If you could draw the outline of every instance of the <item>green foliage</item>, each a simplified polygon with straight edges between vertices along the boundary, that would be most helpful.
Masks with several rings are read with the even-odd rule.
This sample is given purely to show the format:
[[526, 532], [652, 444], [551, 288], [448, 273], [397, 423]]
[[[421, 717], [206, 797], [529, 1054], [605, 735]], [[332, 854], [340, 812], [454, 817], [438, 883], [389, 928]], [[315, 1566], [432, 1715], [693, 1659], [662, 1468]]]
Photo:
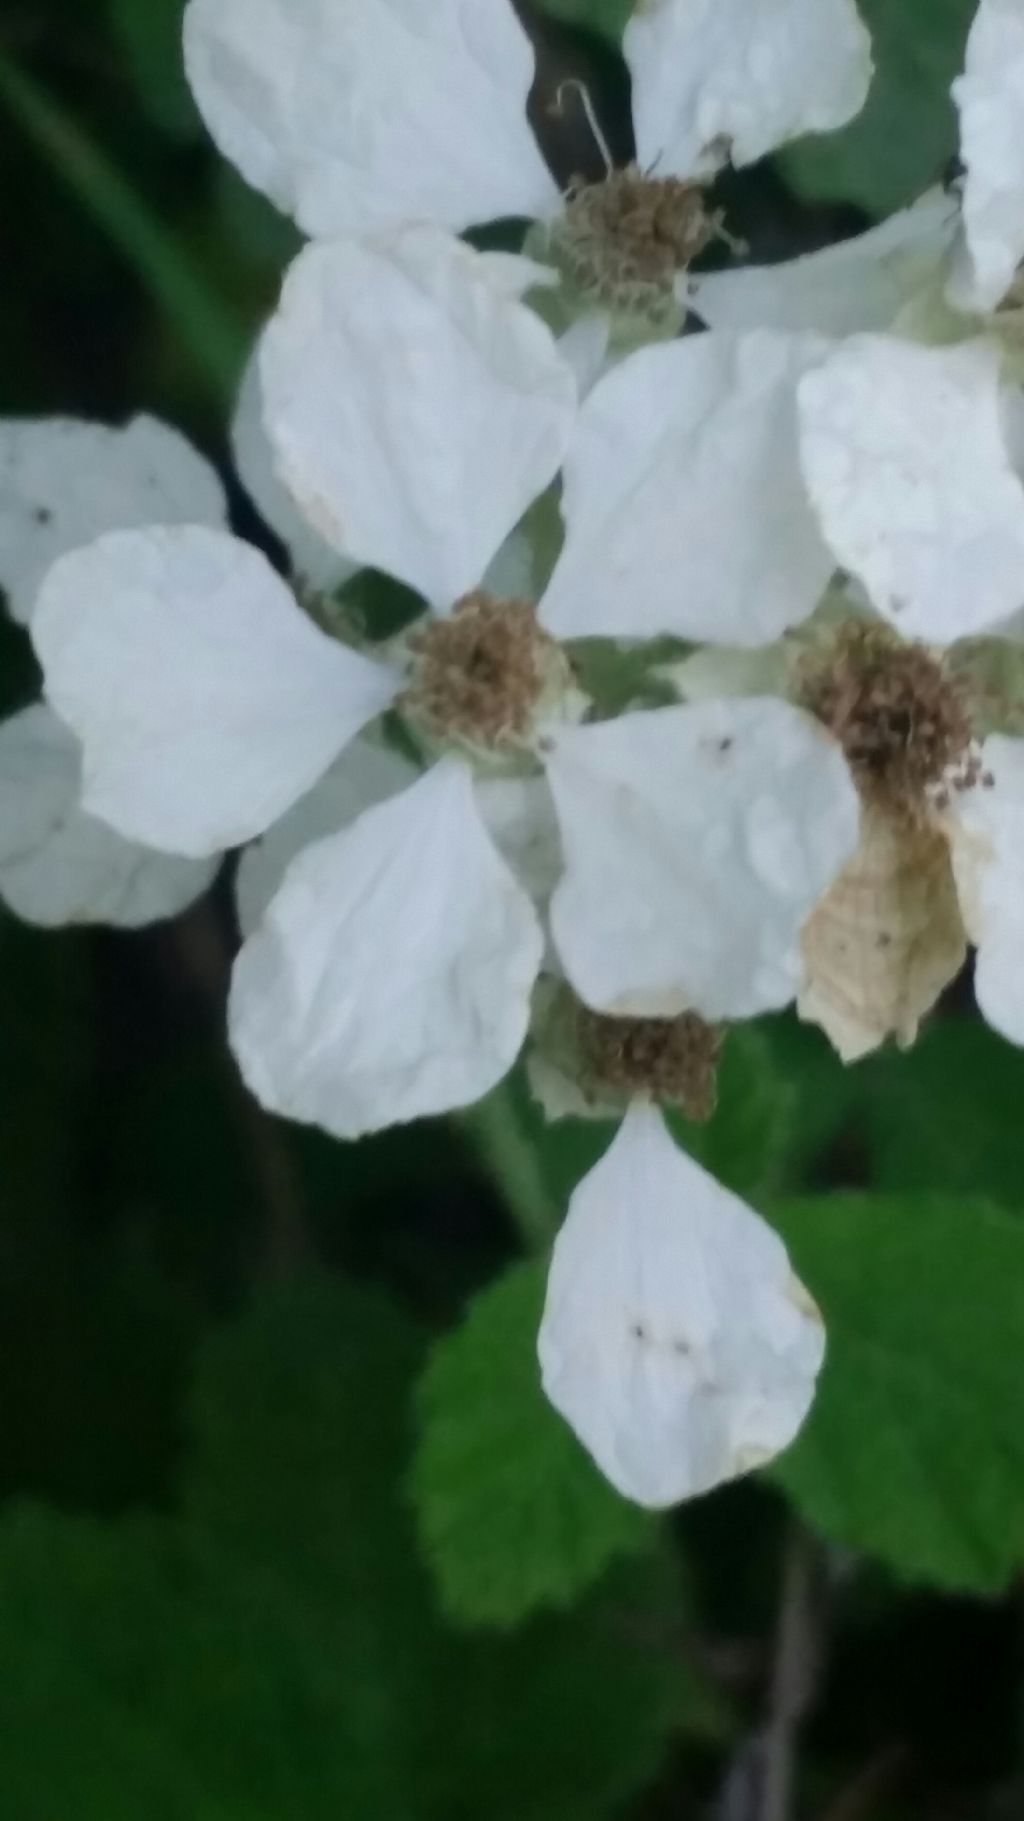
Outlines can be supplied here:
[[805, 137], [780, 155], [783, 173], [796, 190], [809, 200], [854, 202], [880, 217], [908, 203], [943, 176], [945, 166], [957, 149], [957, 124], [948, 89], [962, 66], [967, 33], [976, 7], [976, 0], [859, 0], [863, 14], [872, 34], [876, 71], [868, 102], [858, 118], [839, 132]]
[[185, 77], [182, 50], [182, 18], [185, 0], [108, 0], [112, 27], [119, 40], [141, 104], [161, 132], [185, 141], [202, 136], [203, 128]]
[[863, 1073], [863, 1096], [873, 1182], [885, 1190], [929, 1190], [985, 1197], [1012, 1211], [1024, 1213], [1024, 1054], [977, 1019], [947, 1019], [933, 1024], [908, 1054], [888, 1053], [872, 1061]]
[[514, 1625], [537, 1606], [564, 1607], [596, 1580], [615, 1556], [650, 1544], [655, 1529], [651, 1518], [615, 1494], [541, 1393], [535, 1337], [543, 1306], [545, 1270], [532, 1261], [515, 1268], [473, 1302], [464, 1324], [436, 1346], [418, 1392], [422, 1432], [412, 1476], [420, 1533], [446, 1609], [459, 1622]]
[[618, 41], [633, 10], [634, 0], [538, 0], [539, 6], [552, 17], [567, 24], [588, 29]]
[[810, 1521], [837, 1542], [876, 1554], [903, 1575], [953, 1588], [993, 1591], [1006, 1583], [1024, 1555], [1024, 1434], [1020, 1422], [1020, 1366], [1024, 1334], [1024, 1225], [983, 1203], [949, 1196], [848, 1194], [794, 1202], [776, 1211], [797, 1270], [822, 1305], [830, 1346], [818, 1396], [803, 1434], [774, 1472]]

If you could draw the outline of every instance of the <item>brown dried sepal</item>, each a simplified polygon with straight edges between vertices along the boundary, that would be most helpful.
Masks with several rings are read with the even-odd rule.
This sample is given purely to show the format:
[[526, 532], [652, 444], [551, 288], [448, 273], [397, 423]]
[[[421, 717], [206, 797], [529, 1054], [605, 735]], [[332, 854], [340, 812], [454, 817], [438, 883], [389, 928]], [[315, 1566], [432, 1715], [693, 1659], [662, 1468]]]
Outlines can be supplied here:
[[401, 706], [433, 736], [464, 741], [490, 750], [521, 747], [529, 737], [541, 699], [556, 669], [564, 668], [566, 683], [571, 679], [568, 664], [556, 642], [538, 625], [534, 603], [523, 600], [499, 600], [480, 590], [463, 598], [447, 618], [435, 620], [411, 636], [410, 645], [416, 659], [412, 684]]
[[972, 738], [968, 691], [963, 679], [950, 675], [940, 660], [919, 644], [905, 642], [885, 626], [854, 621], [842, 627], [827, 651], [806, 656], [798, 670], [796, 681], [799, 700], [841, 744], [864, 802], [902, 817], [927, 818], [934, 807], [942, 807], [950, 791], [971, 788], [981, 777], [980, 757]]
[[557, 237], [557, 255], [567, 278], [580, 292], [613, 309], [646, 311], [674, 301], [674, 281], [721, 231], [721, 216], [707, 210], [703, 185], [674, 178], [649, 179], [634, 165], [611, 173], [599, 183], [574, 186]]
[[672, 1019], [607, 1017], [582, 1006], [577, 1006], [575, 1036], [586, 1082], [598, 1092], [628, 1097], [644, 1094], [662, 1104], [680, 1106], [692, 1120], [705, 1121], [713, 1115], [717, 1099], [717, 1073], [723, 1034], [691, 1011]]
[[843, 1061], [851, 1062], [878, 1048], [890, 1035], [904, 1048], [914, 1041], [921, 1021], [963, 965], [968, 948], [947, 841], [941, 831], [917, 820], [866, 807], [859, 850], [805, 926], [802, 938], [804, 977], [797, 1008], [802, 1019], [822, 1026]]

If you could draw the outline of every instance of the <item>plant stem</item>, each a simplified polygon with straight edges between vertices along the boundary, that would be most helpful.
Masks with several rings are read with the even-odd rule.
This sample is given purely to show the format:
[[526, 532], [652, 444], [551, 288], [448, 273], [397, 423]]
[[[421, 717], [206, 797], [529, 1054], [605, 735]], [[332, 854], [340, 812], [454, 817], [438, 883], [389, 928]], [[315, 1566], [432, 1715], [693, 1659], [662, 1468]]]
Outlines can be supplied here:
[[791, 1821], [793, 1812], [797, 1744], [801, 1724], [813, 1695], [820, 1655], [817, 1555], [814, 1539], [798, 1520], [794, 1520], [785, 1554], [768, 1721], [764, 1733], [763, 1775], [758, 1821]]
[[503, 1194], [508, 1209], [528, 1251], [547, 1251], [559, 1223], [559, 1212], [546, 1182], [537, 1150], [523, 1126], [512, 1085], [508, 1081], [463, 1115], [462, 1122]]
[[0, 101], [128, 262], [170, 320], [221, 397], [233, 391], [244, 358], [245, 336], [241, 322], [208, 286], [186, 252], [109, 159], [43, 89], [0, 48]]

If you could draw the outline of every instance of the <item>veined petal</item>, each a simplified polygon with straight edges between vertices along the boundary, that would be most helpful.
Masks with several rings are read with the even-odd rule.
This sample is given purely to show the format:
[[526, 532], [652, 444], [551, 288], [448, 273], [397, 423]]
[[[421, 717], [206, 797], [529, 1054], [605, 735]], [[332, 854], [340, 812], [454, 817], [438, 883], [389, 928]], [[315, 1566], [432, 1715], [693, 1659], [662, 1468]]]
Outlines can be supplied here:
[[23, 920], [47, 927], [87, 923], [133, 928], [175, 915], [205, 891], [216, 873], [220, 856], [198, 862], [155, 852], [128, 841], [81, 809], [80, 745], [45, 704], [28, 708], [0, 725], [0, 897]]
[[169, 852], [198, 857], [238, 843], [263, 830], [304, 794], [359, 729], [389, 705], [401, 683], [393, 672], [332, 642], [301, 613], [285, 585], [258, 551], [226, 534], [189, 526], [113, 533], [63, 558], [48, 572], [31, 627], [50, 703], [83, 743], [83, 805], [128, 837]]
[[365, 812], [349, 829], [306, 850], [293, 864], [255, 935], [245, 944], [236, 964], [229, 1008], [230, 1041], [250, 1090], [268, 1108], [346, 1138], [472, 1103], [488, 1092], [512, 1065], [526, 1035], [530, 996], [541, 958], [542, 936], [537, 914], [492, 845], [479, 815], [467, 766], [449, 758], [395, 798]]
[[683, 299], [714, 330], [747, 330], [760, 327], [838, 336], [890, 328], [903, 308], [938, 278], [953, 243], [957, 221], [956, 204], [938, 187], [913, 204], [867, 232], [803, 256], [771, 266], [728, 269], [684, 280]]
[[547, 763], [562, 834], [566, 868], [552, 900], [552, 932], [567, 976], [579, 996], [596, 1011], [635, 1016], [673, 1016], [690, 1009], [709, 1019], [749, 1017], [791, 1000], [800, 978], [799, 929], [858, 845], [858, 798], [839, 746], [808, 715], [786, 703], [768, 698], [739, 698], [643, 712], [564, 733]]
[[1024, 740], [994, 734], [983, 745], [982, 762], [993, 783], [987, 788], [977, 788], [954, 797], [949, 814], [952, 858], [962, 913], [969, 937], [977, 946], [975, 993], [985, 1020], [1012, 1042], [1024, 1046]]
[[978, 311], [993, 311], [1003, 298], [1024, 255], [1024, 149], [1020, 129], [1024, 97], [1024, 14], [1018, 0], [980, 0], [968, 40], [964, 73], [952, 86], [960, 117], [961, 153], [966, 172], [963, 189], [963, 217], [967, 257], [951, 288], [951, 302]]
[[748, 164], [802, 133], [837, 128], [859, 112], [866, 98], [872, 70], [870, 39], [853, 0], [641, 0], [624, 32], [624, 51], [633, 79], [633, 107], [639, 163], [659, 176], [693, 176], [715, 170], [725, 154], [736, 165]]
[[231, 429], [232, 452], [240, 480], [262, 517], [286, 547], [295, 574], [314, 589], [331, 594], [355, 573], [357, 567], [333, 549], [305, 519], [277, 474], [272, 450], [263, 422], [263, 402], [257, 351], [248, 363], [237, 398]]
[[853, 336], [801, 381], [799, 392], [801, 460], [807, 487], [838, 563], [860, 579], [876, 609], [905, 635], [948, 644], [998, 623], [1024, 604], [1024, 487], [1014, 470], [1004, 418], [998, 350], [982, 341], [931, 349], [883, 335]]
[[639, 1103], [631, 1109], [609, 1150], [577, 1188], [555, 1246], [538, 1346], [545, 1391], [611, 1482], [626, 1496], [649, 1508], [667, 1507], [767, 1463], [794, 1439], [810, 1407], [826, 1344], [821, 1316], [791, 1268], [783, 1242], [765, 1221], [674, 1145], [658, 1112]]
[[265, 192], [311, 235], [375, 232], [406, 220], [433, 220], [457, 230], [500, 217], [542, 215], [557, 204], [557, 191], [528, 126], [525, 107], [534, 76], [534, 54], [510, 0], [275, 0], [190, 0], [185, 17], [185, 62], [193, 93], [215, 141], [253, 186]]
[[290, 270], [278, 311], [264, 334], [261, 361], [266, 421], [281, 477], [308, 518], [338, 551], [387, 571], [424, 594], [442, 611], [479, 584], [488, 564], [527, 507], [555, 476], [567, 447], [577, 403], [575, 379], [544, 323], [510, 293], [508, 259], [501, 268], [437, 228], [413, 227], [369, 245], [337, 241], [307, 248]]
[[41, 580], [55, 559], [109, 531], [147, 525], [191, 523], [225, 526], [227, 514], [225, 496], [216, 472], [175, 429], [143, 414], [118, 427], [68, 418], [0, 421], [0, 587], [7, 592], [10, 611], [23, 624], [31, 618]]
[[348, 827], [362, 812], [408, 788], [419, 774], [410, 761], [367, 738], [355, 738], [318, 782], [261, 837], [248, 846], [240, 859], [235, 880], [235, 898], [238, 921], [243, 937], [251, 936], [281, 885], [290, 864], [305, 848]]
[[639, 351], [601, 380], [582, 405], [564, 472], [565, 546], [540, 609], [541, 622], [559, 639], [593, 635], [640, 637], [669, 633], [693, 640], [748, 646], [770, 642], [814, 611], [835, 566], [807, 497], [799, 465], [795, 392], [800, 376], [828, 350], [818, 338], [756, 331], [748, 335], [700, 335]]

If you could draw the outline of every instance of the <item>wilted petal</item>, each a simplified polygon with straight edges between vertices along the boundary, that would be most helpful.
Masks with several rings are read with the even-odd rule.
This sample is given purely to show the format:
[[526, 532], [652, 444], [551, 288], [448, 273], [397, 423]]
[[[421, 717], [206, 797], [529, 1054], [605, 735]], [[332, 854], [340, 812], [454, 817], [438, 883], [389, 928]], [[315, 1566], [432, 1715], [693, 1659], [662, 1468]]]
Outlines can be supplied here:
[[25, 624], [32, 614], [41, 580], [55, 559], [111, 530], [159, 524], [197, 523], [218, 526], [226, 523], [226, 499], [216, 472], [177, 431], [144, 414], [119, 427], [67, 418], [0, 421], [0, 581], [13, 616]]
[[563, 502], [567, 541], [540, 609], [541, 622], [560, 639], [594, 635], [641, 637], [670, 633], [689, 639], [750, 646], [769, 642], [813, 612], [835, 566], [808, 501], [798, 461], [796, 382], [826, 348], [817, 338], [756, 331], [748, 335], [703, 334], [637, 352], [599, 382], [581, 408], [565, 468]]
[[543, 937], [535, 911], [492, 845], [475, 803], [470, 771], [457, 760], [445, 760], [403, 794], [365, 812], [349, 829], [308, 849], [294, 862], [255, 935], [245, 944], [236, 964], [230, 1003], [230, 1037], [243, 1074], [256, 1097], [268, 1108], [346, 1138], [471, 1103], [486, 1094], [513, 1064], [526, 1034], [531, 990], [540, 964]]
[[761, 327], [838, 336], [891, 327], [902, 309], [937, 279], [953, 241], [957, 218], [956, 204], [942, 191], [935, 188], [913, 205], [866, 232], [820, 250], [773, 266], [729, 269], [691, 278], [685, 285], [684, 298], [711, 329], [746, 330]]
[[316, 785], [261, 837], [247, 847], [239, 863], [234, 886], [239, 925], [244, 938], [253, 933], [280, 886], [293, 859], [307, 847], [348, 827], [363, 811], [407, 788], [419, 776], [412, 762], [367, 738], [355, 738]]
[[185, 65], [196, 101], [217, 144], [250, 182], [295, 216], [307, 234], [372, 233], [410, 219], [434, 220], [457, 230], [500, 217], [542, 215], [557, 203], [557, 192], [526, 122], [526, 101], [535, 76], [533, 50], [509, 0], [298, 0], [191, 0], [185, 15]]
[[198, 857], [238, 843], [263, 830], [305, 793], [359, 729], [388, 705], [400, 684], [393, 673], [329, 640], [301, 613], [285, 585], [258, 551], [223, 533], [191, 527], [114, 533], [58, 561], [43, 584], [32, 628], [49, 702], [83, 742], [83, 806], [131, 838], [170, 852]]
[[239, 478], [262, 517], [287, 548], [295, 574], [314, 589], [330, 594], [354, 574], [357, 567], [337, 552], [307, 522], [276, 473], [272, 449], [263, 423], [263, 401], [257, 357], [255, 353], [246, 369], [238, 395], [231, 429], [232, 449]]
[[208, 888], [220, 859], [195, 861], [157, 853], [126, 840], [81, 808], [80, 749], [77, 741], [50, 710], [41, 704], [22, 711], [0, 726], [0, 896], [20, 918], [50, 928], [79, 922], [135, 927], [177, 914]]
[[889, 337], [866, 335], [849, 339], [800, 384], [801, 454], [806, 483], [838, 563], [860, 579], [878, 611], [907, 636], [949, 643], [994, 625], [1024, 604], [1024, 489], [1014, 470], [1007, 441], [997, 349], [982, 342], [930, 349]]
[[950, 811], [952, 855], [963, 917], [971, 940], [978, 946], [974, 989], [985, 1020], [1015, 1044], [1024, 1044], [1024, 740], [995, 735], [986, 740], [981, 757], [992, 784], [956, 797]]
[[1003, 298], [1024, 255], [1024, 141], [1020, 132], [1024, 103], [1024, 13], [1018, 0], [980, 0], [967, 44], [965, 72], [952, 87], [960, 116], [961, 155], [966, 171], [963, 190], [963, 216], [967, 256], [950, 292], [954, 302], [978, 311], [994, 310]]
[[614, 1485], [627, 1497], [652, 1508], [667, 1507], [768, 1462], [794, 1439], [810, 1407], [825, 1348], [824, 1328], [814, 1303], [792, 1271], [784, 1245], [765, 1221], [675, 1146], [656, 1110], [635, 1104], [605, 1156], [577, 1188], [555, 1246], [538, 1346], [545, 1392]]
[[659, 175], [693, 176], [717, 168], [723, 152], [737, 165], [749, 164], [799, 134], [838, 127], [858, 113], [866, 97], [871, 75], [870, 39], [852, 0], [641, 0], [624, 32], [624, 52], [633, 77], [633, 107], [639, 163]]
[[799, 977], [798, 939], [801, 925], [857, 846], [859, 803], [840, 748], [809, 716], [779, 700], [747, 697], [637, 713], [562, 735], [547, 766], [562, 832], [566, 869], [552, 901], [552, 932], [568, 978], [581, 998], [595, 1009], [613, 1014], [671, 1016], [692, 1009], [709, 1019], [749, 1017], [792, 999]]
[[307, 516], [336, 549], [397, 576], [443, 610], [479, 584], [488, 564], [536, 495], [554, 478], [568, 443], [576, 406], [576, 382], [545, 324], [509, 291], [509, 260], [500, 268], [440, 230], [420, 226], [367, 246], [341, 241], [307, 248], [290, 270], [279, 308], [264, 334], [261, 361], [266, 421], [282, 478]]

